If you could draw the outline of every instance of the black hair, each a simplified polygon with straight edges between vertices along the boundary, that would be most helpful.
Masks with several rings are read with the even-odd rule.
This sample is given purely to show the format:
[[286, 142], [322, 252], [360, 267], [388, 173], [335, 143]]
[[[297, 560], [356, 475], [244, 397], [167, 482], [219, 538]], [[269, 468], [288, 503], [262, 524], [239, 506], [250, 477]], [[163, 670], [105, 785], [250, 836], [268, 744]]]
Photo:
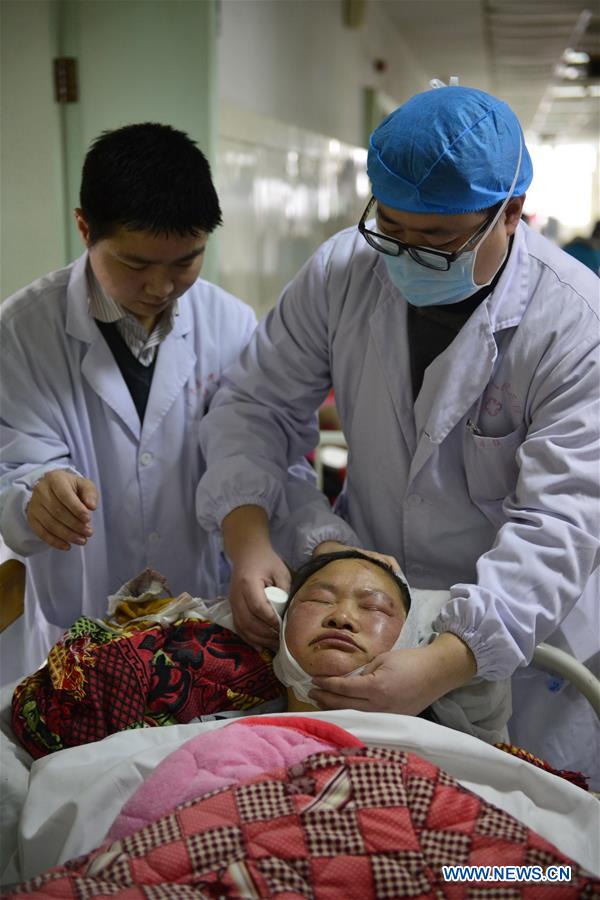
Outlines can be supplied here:
[[388, 573], [398, 588], [405, 613], [408, 614], [411, 604], [411, 597], [407, 584], [387, 563], [356, 550], [348, 550], [321, 554], [311, 558], [296, 570], [293, 574], [290, 588], [288, 601], [284, 610], [285, 613], [294, 597], [308, 579], [314, 574], [332, 562], [345, 559], [360, 559], [377, 566]]
[[[507, 200], [504, 198], [495, 203], [491, 206], [485, 207], [481, 209], [471, 211], [474, 213], [485, 213], [487, 219], [491, 219], [500, 209], [502, 205]], [[514, 195], [510, 198], [514, 200]]]
[[90, 231], [90, 244], [110, 236], [120, 227], [133, 231], [146, 231], [156, 235], [196, 236], [201, 232], [211, 233], [222, 221], [218, 197], [212, 181], [210, 166], [205, 156], [187, 134], [168, 125], [148, 122], [128, 125], [115, 130], [102, 132], [93, 142], [84, 160], [80, 192], [80, 207]]

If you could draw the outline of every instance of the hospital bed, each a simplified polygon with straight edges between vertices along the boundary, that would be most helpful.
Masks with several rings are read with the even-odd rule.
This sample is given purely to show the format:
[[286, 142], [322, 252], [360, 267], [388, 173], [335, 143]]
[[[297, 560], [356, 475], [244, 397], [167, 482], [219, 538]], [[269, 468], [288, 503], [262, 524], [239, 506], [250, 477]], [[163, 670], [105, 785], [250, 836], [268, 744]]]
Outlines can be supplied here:
[[[227, 720], [121, 732], [94, 743], [61, 751], [34, 762], [14, 740], [10, 726], [10, 701], [14, 684], [0, 690], [0, 757], [2, 764], [0, 818], [0, 883], [11, 884], [86, 852], [99, 845], [122, 806], [161, 760], [192, 736], [225, 725]], [[600, 804], [595, 796], [558, 777], [465, 734], [413, 717], [345, 710], [315, 713], [315, 717], [340, 725], [368, 744], [414, 751], [447, 771], [467, 788], [519, 819], [593, 874], [600, 876]], [[575, 683], [600, 715], [600, 683], [580, 664], [558, 649], [542, 645], [536, 651], [535, 664]], [[24, 566], [13, 560], [0, 566], [3, 617], [0, 626], [4, 627], [20, 615], [23, 606]]]

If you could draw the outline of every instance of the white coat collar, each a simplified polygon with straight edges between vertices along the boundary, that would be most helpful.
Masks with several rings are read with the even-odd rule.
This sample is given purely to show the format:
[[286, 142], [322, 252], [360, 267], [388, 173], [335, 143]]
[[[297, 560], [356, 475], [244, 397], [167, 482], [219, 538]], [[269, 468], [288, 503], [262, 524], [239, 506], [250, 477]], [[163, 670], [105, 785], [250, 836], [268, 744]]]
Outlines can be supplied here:
[[116, 368], [111, 351], [88, 311], [88, 292], [86, 272], [88, 254], [84, 253], [73, 265], [67, 291], [67, 311], [66, 330], [69, 335], [89, 345], [81, 364], [81, 371], [91, 387], [125, 424], [136, 440], [148, 440], [159, 425], [190, 376], [196, 362], [194, 346], [182, 339], [192, 328], [191, 296], [183, 295], [180, 302], [180, 314], [176, 317], [173, 329], [163, 343], [157, 361], [142, 430], [138, 414], [120, 371]]
[[92, 343], [99, 332], [88, 312], [88, 289], [86, 272], [88, 256], [87, 251], [73, 263], [67, 289], [67, 304], [66, 327], [67, 334], [87, 343]]
[[527, 227], [524, 223], [520, 222], [514, 235], [513, 244], [508, 261], [495, 289], [481, 305], [487, 307], [490, 326], [494, 332], [518, 325], [526, 309], [529, 297], [529, 277], [528, 254], [526, 243], [526, 235]]
[[383, 288], [380, 301], [370, 319], [371, 330], [377, 344], [391, 394], [405, 438], [414, 455], [410, 474], [413, 478], [434, 449], [475, 404], [491, 378], [497, 354], [496, 332], [519, 324], [528, 302], [528, 264], [524, 225], [519, 223], [509, 259], [495, 289], [472, 314], [450, 346], [431, 363], [427, 370], [419, 396], [414, 404], [411, 391], [410, 360], [406, 330], [406, 303], [389, 277], [384, 259], [378, 257], [372, 272]]
[[416, 433], [423, 433], [435, 444], [439, 444], [457, 423], [477, 402], [491, 378], [498, 353], [498, 332], [519, 325], [528, 301], [528, 269], [524, 235], [518, 228], [509, 259], [494, 291], [482, 302], [465, 323], [450, 346], [432, 362], [425, 375], [421, 391], [415, 405]]

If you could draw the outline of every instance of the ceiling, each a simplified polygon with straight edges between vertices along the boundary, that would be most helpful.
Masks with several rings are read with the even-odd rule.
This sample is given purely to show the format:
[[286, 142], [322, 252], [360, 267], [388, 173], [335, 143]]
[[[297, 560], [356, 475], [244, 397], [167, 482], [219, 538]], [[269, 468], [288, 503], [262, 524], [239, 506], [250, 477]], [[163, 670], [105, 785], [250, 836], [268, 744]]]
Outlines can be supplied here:
[[600, 3], [596, 0], [447, 0], [374, 0], [382, 5], [421, 70], [447, 82], [450, 75], [458, 75], [462, 84], [478, 87], [502, 98], [515, 110], [524, 128], [537, 134], [541, 140], [574, 142], [600, 138]]

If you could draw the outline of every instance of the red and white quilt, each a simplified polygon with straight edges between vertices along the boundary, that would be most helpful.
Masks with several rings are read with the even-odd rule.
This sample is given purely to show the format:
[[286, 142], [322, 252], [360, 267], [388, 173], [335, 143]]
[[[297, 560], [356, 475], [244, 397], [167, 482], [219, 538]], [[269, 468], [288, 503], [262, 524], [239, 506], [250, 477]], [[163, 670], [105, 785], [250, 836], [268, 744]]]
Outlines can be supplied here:
[[[372, 898], [529, 898], [536, 899], [600, 897], [600, 881], [592, 879], [548, 842], [515, 819], [462, 787], [456, 780], [435, 765], [414, 754], [362, 745], [354, 736], [320, 720], [293, 717], [268, 722], [304, 734], [312, 751], [315, 739], [327, 745], [288, 766], [261, 772], [250, 779], [222, 787], [175, 806], [147, 825], [80, 858], [53, 869], [18, 887], [12, 895], [66, 898], [111, 897], [161, 899], [173, 898], [314, 898], [318, 900], [368, 900]], [[569, 884], [486, 882], [454, 883], [445, 880], [441, 868], [446, 865], [501, 866], [572, 866]], [[262, 727], [258, 719], [247, 720], [249, 746]], [[226, 750], [230, 725], [216, 731]], [[196, 747], [195, 759], [203, 759]]]

